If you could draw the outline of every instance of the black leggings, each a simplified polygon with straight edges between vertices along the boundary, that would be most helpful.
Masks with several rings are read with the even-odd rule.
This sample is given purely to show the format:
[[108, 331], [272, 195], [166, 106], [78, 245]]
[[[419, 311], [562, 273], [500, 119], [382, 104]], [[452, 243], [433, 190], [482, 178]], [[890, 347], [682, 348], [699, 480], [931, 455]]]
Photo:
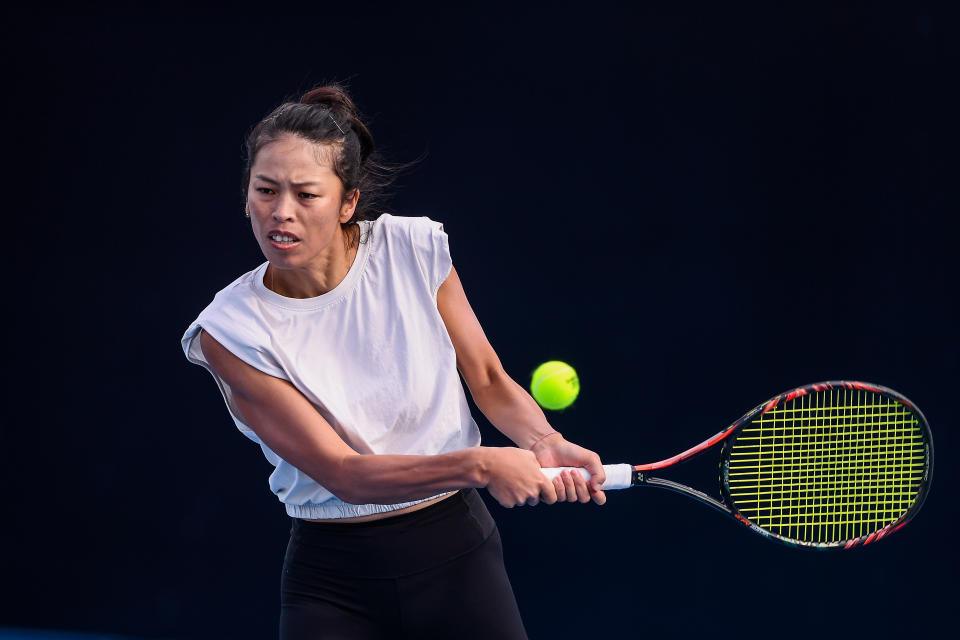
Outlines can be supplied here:
[[317, 523], [294, 518], [281, 581], [280, 640], [437, 638], [523, 640], [527, 638], [504, 566], [500, 538], [495, 524], [475, 489], [465, 490], [418, 511], [363, 523]]

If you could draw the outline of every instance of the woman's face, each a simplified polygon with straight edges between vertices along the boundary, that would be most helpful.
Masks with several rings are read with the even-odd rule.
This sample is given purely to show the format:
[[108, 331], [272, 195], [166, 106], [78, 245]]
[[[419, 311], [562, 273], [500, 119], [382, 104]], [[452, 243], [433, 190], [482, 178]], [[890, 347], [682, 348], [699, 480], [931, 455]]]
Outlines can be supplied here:
[[266, 258], [276, 267], [286, 269], [317, 267], [321, 269], [339, 252], [344, 250], [343, 235], [340, 224], [351, 219], [359, 194], [354, 190], [353, 197], [342, 201], [342, 184], [327, 160], [333, 150], [291, 134], [286, 134], [277, 140], [267, 144], [260, 149], [252, 166], [247, 201], [253, 232]]

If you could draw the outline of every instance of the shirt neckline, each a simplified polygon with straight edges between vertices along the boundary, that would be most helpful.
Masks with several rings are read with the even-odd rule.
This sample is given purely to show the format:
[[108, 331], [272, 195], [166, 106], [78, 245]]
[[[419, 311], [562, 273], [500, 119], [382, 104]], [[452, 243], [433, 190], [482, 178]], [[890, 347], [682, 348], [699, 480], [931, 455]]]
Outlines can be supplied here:
[[265, 262], [256, 269], [253, 274], [253, 290], [257, 296], [267, 303], [283, 308], [295, 310], [313, 310], [327, 306], [340, 300], [353, 290], [363, 271], [370, 252], [370, 246], [373, 242], [372, 221], [360, 221], [360, 241], [366, 236], [366, 241], [359, 242], [357, 253], [346, 275], [338, 285], [329, 291], [319, 296], [308, 298], [292, 298], [281, 295], [268, 288], [263, 281], [269, 262]]

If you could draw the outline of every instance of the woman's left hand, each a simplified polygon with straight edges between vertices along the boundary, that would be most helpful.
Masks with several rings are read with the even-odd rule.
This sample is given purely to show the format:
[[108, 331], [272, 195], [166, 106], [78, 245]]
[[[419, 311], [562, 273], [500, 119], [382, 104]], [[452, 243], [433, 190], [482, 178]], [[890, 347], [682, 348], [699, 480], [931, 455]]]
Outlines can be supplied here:
[[603, 505], [606, 500], [605, 493], [599, 486], [606, 480], [600, 457], [594, 452], [567, 441], [558, 433], [544, 438], [537, 442], [532, 449], [541, 467], [583, 467], [591, 474], [589, 483], [578, 473], [566, 471], [554, 478], [553, 483], [557, 493], [558, 501], [573, 501], [586, 502], [591, 499], [597, 504]]

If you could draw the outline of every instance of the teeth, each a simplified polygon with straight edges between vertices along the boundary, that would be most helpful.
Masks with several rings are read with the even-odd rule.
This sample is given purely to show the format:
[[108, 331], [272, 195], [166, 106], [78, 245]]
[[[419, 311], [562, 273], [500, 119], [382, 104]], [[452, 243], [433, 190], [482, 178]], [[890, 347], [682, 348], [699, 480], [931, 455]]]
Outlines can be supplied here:
[[277, 242], [294, 242], [296, 241], [293, 237], [284, 235], [274, 234], [269, 237], [273, 240]]

